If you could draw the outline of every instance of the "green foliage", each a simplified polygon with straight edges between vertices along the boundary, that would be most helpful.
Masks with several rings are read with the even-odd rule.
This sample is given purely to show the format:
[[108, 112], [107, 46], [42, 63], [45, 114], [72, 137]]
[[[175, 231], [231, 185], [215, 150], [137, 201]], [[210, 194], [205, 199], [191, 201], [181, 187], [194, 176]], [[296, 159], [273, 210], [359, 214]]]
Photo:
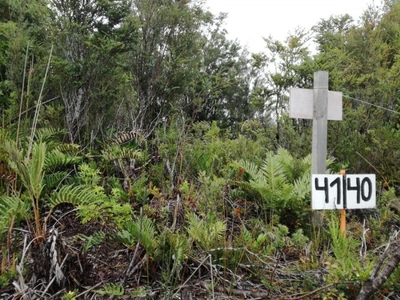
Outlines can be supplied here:
[[[130, 12], [127, 1], [93, 1], [83, 4], [53, 0], [49, 5], [52, 21], [49, 30], [49, 39], [54, 43], [53, 74], [51, 88], [55, 93], [63, 95], [62, 100], [65, 107], [65, 124], [71, 141], [88, 141], [89, 136], [82, 131], [92, 132], [91, 137], [95, 137], [101, 129], [105, 129], [115, 125], [120, 128], [117, 115], [125, 119], [127, 115], [125, 110], [119, 111], [119, 105], [129, 105], [129, 101], [120, 100], [124, 98], [131, 99], [125, 91], [132, 91], [129, 86], [125, 69], [118, 61], [136, 40], [136, 27], [135, 22], [129, 22], [128, 16]], [[91, 15], [91, 18], [83, 18], [76, 16]]]
[[297, 232], [293, 233], [291, 240], [292, 238], [292, 243], [294, 247], [298, 250], [300, 250], [304, 249], [307, 245], [309, 241], [309, 238], [303, 234], [303, 229], [299, 229], [295, 231]]
[[145, 203], [148, 199], [148, 198], [151, 193], [151, 191], [148, 186], [148, 178], [144, 176], [141, 176], [141, 177], [134, 181], [131, 185], [131, 189], [133, 192], [134, 200], [139, 203]]
[[252, 159], [261, 157], [265, 150], [260, 141], [265, 140], [265, 136], [260, 132], [254, 136], [250, 134], [250, 138], [240, 134], [237, 138], [232, 138], [226, 133], [222, 132], [216, 121], [210, 124], [205, 122], [193, 123], [193, 133], [187, 138], [191, 141], [185, 144], [185, 154], [184, 161], [190, 172], [188, 175], [196, 175], [200, 172], [204, 172], [208, 177], [213, 175], [225, 178], [230, 177], [236, 178], [237, 174], [232, 174], [232, 161], [240, 159]]
[[331, 249], [335, 257], [335, 258], [329, 268], [329, 279], [333, 282], [344, 280], [360, 280], [365, 281], [368, 277], [373, 267], [373, 261], [368, 259], [362, 263], [357, 250], [359, 246], [357, 241], [349, 234], [346, 235], [341, 232], [339, 228], [339, 221], [337, 216], [332, 212], [329, 225], [329, 231], [331, 239]]
[[96, 221], [105, 226], [115, 226], [119, 229], [123, 227], [126, 222], [129, 222], [133, 213], [131, 207], [128, 203], [122, 204], [118, 201], [119, 198], [112, 197], [107, 197], [103, 192], [95, 194], [96, 202], [80, 205], [78, 208], [78, 215], [81, 219], [81, 221], [84, 225], [90, 221]]
[[132, 222], [126, 222], [122, 230], [117, 233], [115, 240], [124, 244], [128, 247], [132, 248], [136, 246], [136, 243], [140, 243], [145, 249], [148, 256], [152, 256], [159, 243], [156, 229], [154, 224], [152, 220], [145, 215], [142, 215]]
[[63, 295], [61, 299], [64, 300], [76, 300], [75, 296], [77, 295], [77, 290], [73, 290], [75, 291], [70, 291]]
[[13, 196], [0, 196], [0, 239], [6, 231], [7, 227], [13, 228], [13, 223], [22, 220], [30, 215], [30, 206], [24, 201], [17, 197]]
[[58, 205], [65, 203], [76, 205], [76, 206], [81, 205], [86, 205], [95, 204], [98, 200], [96, 193], [87, 186], [79, 185], [63, 185], [59, 190], [53, 191], [49, 199], [49, 203], [53, 209]]
[[113, 224], [120, 228], [130, 219], [133, 213], [131, 206], [127, 203], [121, 203], [125, 193], [121, 187], [112, 187], [110, 193], [106, 194], [104, 188], [98, 184], [102, 179], [100, 175], [100, 171], [96, 168], [87, 164], [83, 164], [79, 166], [79, 172], [76, 180], [78, 184], [64, 185], [58, 190], [52, 193], [49, 202], [52, 210], [58, 205], [64, 203], [72, 204], [78, 207], [78, 211], [77, 215], [81, 218], [81, 223], [86, 223], [93, 220], [98, 221], [103, 224]]
[[42, 143], [34, 143], [32, 149], [32, 157], [24, 157], [24, 152], [18, 148], [15, 142], [6, 141], [4, 149], [9, 154], [9, 165], [20, 177], [29, 198], [34, 215], [34, 237], [42, 237], [44, 228], [41, 228], [40, 213], [40, 200], [44, 184], [43, 180], [44, 176], [44, 165], [46, 150], [46, 144]]
[[85, 241], [85, 243], [83, 246], [82, 252], [84, 253], [94, 246], [96, 246], [102, 243], [105, 237], [105, 233], [102, 231], [98, 231], [100, 232], [97, 232], [91, 236], [88, 236], [82, 235]]
[[392, 290], [396, 291], [400, 290], [400, 284], [398, 279], [400, 278], [400, 268], [398, 267], [397, 267], [388, 279], [388, 282], [383, 286], [387, 286], [388, 289], [392, 289]]
[[225, 234], [226, 228], [226, 223], [216, 218], [215, 214], [210, 213], [205, 216], [201, 218], [191, 211], [186, 214], [188, 225], [186, 229], [189, 235], [195, 242], [198, 247], [203, 250], [209, 250], [220, 246]]
[[400, 221], [400, 201], [398, 197], [394, 188], [389, 188], [388, 190], [384, 191], [381, 195], [377, 195], [377, 213], [372, 217], [368, 218], [368, 223], [367, 223], [370, 227], [371, 233], [368, 238], [373, 247], [377, 247], [387, 242], [387, 238], [393, 231], [393, 224], [398, 224]]
[[[80, 235], [84, 238], [83, 252], [108, 241], [104, 232], [115, 232], [115, 240], [132, 249], [146, 250], [148, 287], [160, 282], [164, 288], [175, 291], [193, 270], [187, 259], [196, 262], [205, 250], [218, 255], [218, 274], [223, 282], [246, 278], [268, 286], [270, 299], [283, 291], [287, 276], [291, 286], [287, 293], [302, 295], [307, 291], [315, 290], [310, 296], [333, 300], [350, 296], [348, 282], [357, 286], [367, 278], [381, 246], [399, 223], [399, 178], [400, 138], [398, 106], [400, 30], [399, 23], [400, 3], [388, 0], [382, 8], [371, 6], [357, 23], [348, 15], [331, 17], [318, 23], [314, 28], [319, 53], [312, 57], [306, 46], [310, 34], [299, 28], [282, 41], [266, 38], [266, 53], [249, 54], [241, 51], [239, 43], [229, 40], [223, 27], [224, 17], [216, 17], [204, 10], [201, 1], [90, 1], [84, 5], [78, 1], [7, 0], [0, 4], [0, 108], [2, 112], [0, 134], [0, 236], [2, 243], [2, 269], [15, 266], [15, 254], [20, 252], [21, 236], [15, 228], [34, 230], [33, 236], [45, 239], [48, 222], [64, 222], [49, 218], [52, 212], [66, 203], [75, 205], [82, 228], [86, 232], [86, 226], [99, 226], [91, 236]], [[379, 180], [377, 210], [352, 212], [347, 236], [340, 235], [337, 219], [332, 215], [327, 232], [321, 227], [320, 240], [308, 241], [310, 202], [310, 165], [311, 121], [291, 119], [287, 114], [290, 87], [311, 88], [314, 70], [329, 70], [329, 89], [344, 92], [344, 121], [328, 123], [328, 151], [335, 158], [334, 173], [345, 166], [348, 173], [376, 173]], [[32, 113], [39, 95], [50, 41], [54, 43], [50, 77], [43, 91], [46, 96], [33, 142], [23, 138], [30, 132]], [[109, 132], [131, 131], [139, 128], [146, 139], [123, 145], [115, 141], [98, 141]], [[174, 228], [167, 227], [171, 201], [180, 195], [182, 200], [180, 209], [186, 212], [184, 225], [174, 222]], [[97, 294], [120, 296], [124, 293], [122, 285], [109, 283]], [[266, 256], [281, 257], [285, 254], [296, 256], [293, 265], [280, 259], [272, 269]], [[315, 292], [322, 282], [315, 274], [315, 266], [334, 287]], [[383, 288], [389, 290], [398, 289], [396, 270]], [[0, 283], [6, 285], [11, 280], [7, 273], [1, 273]], [[70, 291], [62, 299], [75, 299], [78, 292]], [[365, 242], [363, 256], [359, 256], [359, 239]], [[144, 204], [143, 213], [136, 217], [137, 204]], [[52, 129], [53, 124], [61, 124], [66, 130]], [[138, 290], [138, 294], [150, 295], [151, 291]], [[65, 138], [80, 144], [64, 144]], [[273, 276], [286, 278], [274, 283]], [[149, 273], [162, 270], [161, 277]], [[198, 271], [206, 270], [205, 264]]]
[[79, 180], [84, 184], [89, 186], [93, 186], [93, 187], [99, 184], [101, 180], [101, 174], [99, 169], [92, 165], [90, 165], [85, 163], [79, 166]]
[[272, 221], [273, 215], [277, 215], [282, 223], [290, 225], [292, 231], [299, 225], [292, 222], [294, 219], [301, 224], [308, 222], [307, 210], [304, 209], [308, 204], [310, 197], [309, 187], [310, 185], [310, 157], [303, 159], [295, 159], [285, 149], [281, 149], [275, 154], [269, 151], [260, 167], [250, 161], [239, 161], [238, 164], [249, 175], [249, 180], [236, 182], [236, 184], [248, 194], [262, 207], [265, 212], [270, 212], [270, 220]]
[[54, 171], [54, 172], [47, 174], [43, 180], [44, 182], [43, 192], [44, 194], [48, 194], [55, 189], [69, 177], [69, 172], [65, 171]]
[[54, 171], [58, 168], [61, 167], [65, 167], [69, 165], [71, 165], [78, 164], [81, 160], [81, 158], [77, 156], [68, 154], [69, 153], [64, 153], [58, 149], [54, 149], [46, 155], [45, 161], [44, 164], [44, 168], [49, 172]]
[[142, 157], [142, 155], [141, 151], [136, 149], [136, 150], [124, 147], [115, 143], [112, 143], [102, 151], [102, 155], [106, 161], [110, 162], [125, 159], [137, 159]]
[[8, 286], [10, 284], [11, 280], [15, 279], [17, 276], [17, 275], [16, 271], [5, 270], [5, 271], [0, 274], [0, 288], [4, 288]]
[[326, 292], [322, 299], [325, 300], [346, 300], [348, 299], [345, 294], [344, 292], [337, 291], [339, 290], [335, 288]]
[[125, 292], [125, 291], [124, 287], [120, 284], [112, 283], [107, 283], [109, 284], [105, 284], [102, 289], [98, 290], [94, 290], [95, 293], [101, 295], [119, 296], [123, 296]]
[[149, 292], [145, 287], [139, 287], [132, 292], [131, 293], [131, 297], [134, 299], [136, 299], [136, 297], [142, 297], [146, 296]]
[[[16, 144], [11, 142], [6, 142], [5, 149], [9, 156], [9, 164], [16, 173], [20, 176], [23, 183], [28, 192], [29, 195], [33, 202], [38, 202], [40, 198], [41, 192], [43, 188], [44, 167], [46, 148], [46, 144], [42, 143], [34, 143], [32, 150], [32, 158], [26, 157], [25, 159], [23, 151], [19, 150]], [[37, 209], [37, 204], [33, 203], [33, 207]]]
[[46, 143], [49, 148], [52, 149], [55, 147], [61, 146], [59, 139], [65, 132], [64, 130], [53, 128], [55, 127], [46, 127], [42, 128], [39, 128], [35, 131], [34, 136], [35, 136], [35, 140], [39, 141], [43, 143]]
[[212, 214], [216, 214], [216, 217], [224, 211], [225, 204], [223, 200], [224, 190], [226, 186], [227, 182], [225, 179], [214, 176], [207, 176], [204, 172], [200, 172], [198, 177], [199, 185], [197, 186], [198, 190], [196, 197], [197, 199], [197, 207], [201, 216], [204, 216]]
[[158, 250], [157, 248], [155, 259], [161, 263], [162, 272], [161, 275], [163, 279], [165, 286], [169, 289], [175, 286], [179, 283], [181, 279], [184, 262], [187, 261], [192, 249], [192, 240], [185, 234], [178, 232], [174, 232], [169, 229], [165, 229], [160, 235], [160, 244]]

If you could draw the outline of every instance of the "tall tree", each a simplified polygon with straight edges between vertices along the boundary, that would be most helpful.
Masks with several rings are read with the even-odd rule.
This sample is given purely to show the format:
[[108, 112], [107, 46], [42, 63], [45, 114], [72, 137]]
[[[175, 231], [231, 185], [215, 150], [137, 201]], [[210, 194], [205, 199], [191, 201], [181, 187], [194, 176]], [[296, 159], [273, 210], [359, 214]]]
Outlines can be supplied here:
[[[104, 1], [90, 0], [81, 1], [77, 0], [52, 0], [51, 5], [53, 13], [54, 25], [52, 29], [52, 40], [55, 46], [55, 56], [53, 61], [54, 79], [54, 88], [58, 88], [61, 97], [65, 107], [65, 122], [69, 135], [69, 139], [73, 142], [79, 142], [91, 141], [103, 127], [104, 116], [116, 101], [120, 101], [119, 97], [123, 98], [121, 94], [121, 86], [125, 81], [118, 59], [135, 40], [136, 28], [133, 23], [129, 23], [130, 28], [128, 28], [130, 5], [130, 0], [108, 0]], [[82, 130], [86, 129], [86, 136]], [[88, 124], [89, 120], [93, 124]]]
[[246, 50], [242, 50], [241, 47], [237, 41], [232, 41], [227, 38], [227, 32], [223, 29], [224, 15], [220, 15], [214, 19], [214, 25], [206, 35], [207, 41], [201, 53], [202, 57], [200, 69], [200, 78], [196, 86], [197, 95], [191, 97], [201, 97], [203, 102], [191, 106], [192, 109], [196, 110], [195, 119], [199, 121], [207, 120], [205, 121], [218, 120], [222, 127], [227, 127], [237, 124], [251, 117], [250, 101], [251, 75], [251, 64]]
[[43, 55], [48, 49], [45, 40], [45, 32], [47, 24], [47, 16], [48, 10], [46, 6], [46, 2], [41, 0], [17, 1], [12, 1], [6, 0], [1, 2], [0, 7], [0, 110], [4, 113], [8, 108], [8, 113], [0, 116], [10, 118], [17, 116], [21, 104], [24, 110], [27, 109], [26, 105], [32, 105], [32, 99], [35, 99], [38, 93], [37, 85], [38, 85], [42, 76], [41, 70], [44, 64]]
[[201, 57], [200, 51], [204, 44], [201, 29], [212, 20], [212, 16], [204, 11], [196, 1], [178, 1], [166, 0], [162, 1], [150, 0], [134, 0], [132, 15], [137, 21], [139, 27], [138, 34], [138, 43], [131, 52], [129, 64], [133, 81], [135, 109], [132, 113], [132, 125], [137, 128], [146, 129], [151, 132], [162, 120], [166, 120], [173, 111], [180, 110], [189, 99], [184, 99], [184, 95], [188, 93], [193, 87], [193, 83], [198, 79], [199, 65]]
[[313, 73], [315, 70], [315, 65], [312, 60], [308, 45], [310, 38], [309, 34], [303, 29], [297, 28], [294, 33], [290, 33], [284, 42], [276, 40], [272, 37], [265, 38], [266, 46], [266, 53], [253, 55], [253, 64], [255, 71], [255, 83], [253, 95], [253, 103], [257, 105], [261, 110], [258, 114], [265, 125], [266, 131], [274, 142], [276, 149], [283, 147], [293, 152], [296, 148], [297, 155], [303, 156], [309, 152], [310, 143], [304, 143], [305, 140], [309, 139], [309, 134], [310, 122], [302, 120], [290, 120], [287, 115], [288, 111], [288, 107], [289, 91], [291, 87], [310, 88], [312, 84]]

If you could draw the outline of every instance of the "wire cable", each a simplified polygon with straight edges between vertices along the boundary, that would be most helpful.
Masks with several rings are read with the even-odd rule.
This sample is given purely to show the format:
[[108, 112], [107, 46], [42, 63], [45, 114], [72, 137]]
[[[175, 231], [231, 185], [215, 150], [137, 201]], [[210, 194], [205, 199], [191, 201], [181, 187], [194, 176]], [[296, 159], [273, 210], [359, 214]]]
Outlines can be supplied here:
[[355, 101], [361, 102], [361, 103], [365, 104], [381, 109], [397, 114], [400, 114], [400, 112], [392, 110], [382, 106], [373, 104], [366, 101], [351, 97], [347, 95], [343, 95], [343, 97], [351, 99]]

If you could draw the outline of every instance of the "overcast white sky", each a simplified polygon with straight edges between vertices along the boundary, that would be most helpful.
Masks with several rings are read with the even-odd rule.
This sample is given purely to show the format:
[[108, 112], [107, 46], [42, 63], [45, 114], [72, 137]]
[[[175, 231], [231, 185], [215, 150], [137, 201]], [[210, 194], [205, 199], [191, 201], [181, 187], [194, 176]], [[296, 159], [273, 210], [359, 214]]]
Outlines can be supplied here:
[[327, 19], [332, 15], [338, 15], [347, 13], [357, 21], [363, 12], [372, 4], [381, 5], [381, 0], [206, 0], [204, 5], [214, 13], [225, 12], [229, 14], [225, 25], [228, 31], [228, 36], [232, 39], [238, 39], [243, 46], [247, 46], [251, 52], [263, 51], [265, 43], [262, 38], [270, 35], [274, 38], [282, 41], [286, 38], [289, 31], [294, 33], [294, 29], [299, 26], [308, 30], [322, 18]]

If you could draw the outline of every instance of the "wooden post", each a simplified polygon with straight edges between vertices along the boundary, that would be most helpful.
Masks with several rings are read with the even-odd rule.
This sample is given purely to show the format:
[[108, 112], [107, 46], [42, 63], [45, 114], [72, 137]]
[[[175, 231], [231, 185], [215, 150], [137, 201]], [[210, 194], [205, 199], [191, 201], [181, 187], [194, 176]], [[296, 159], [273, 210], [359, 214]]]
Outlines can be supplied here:
[[[327, 116], [328, 112], [328, 71], [318, 71], [314, 73], [313, 105], [313, 118], [312, 141], [312, 174], [326, 174], [327, 147], [327, 128], [328, 120]], [[321, 213], [315, 210], [313, 213], [314, 224], [318, 226], [322, 226], [323, 221]]]
[[[343, 234], [341, 235], [345, 235], [346, 229], [346, 207], [344, 207], [340, 212], [340, 232]], [[340, 174], [344, 176], [346, 173], [346, 171], [341, 169]], [[345, 202], [344, 204], [346, 204]]]
[[328, 110], [328, 71], [319, 71], [314, 73], [314, 86], [313, 109], [313, 119], [312, 142], [312, 174], [326, 174], [327, 145], [327, 128], [328, 120], [327, 116]]

